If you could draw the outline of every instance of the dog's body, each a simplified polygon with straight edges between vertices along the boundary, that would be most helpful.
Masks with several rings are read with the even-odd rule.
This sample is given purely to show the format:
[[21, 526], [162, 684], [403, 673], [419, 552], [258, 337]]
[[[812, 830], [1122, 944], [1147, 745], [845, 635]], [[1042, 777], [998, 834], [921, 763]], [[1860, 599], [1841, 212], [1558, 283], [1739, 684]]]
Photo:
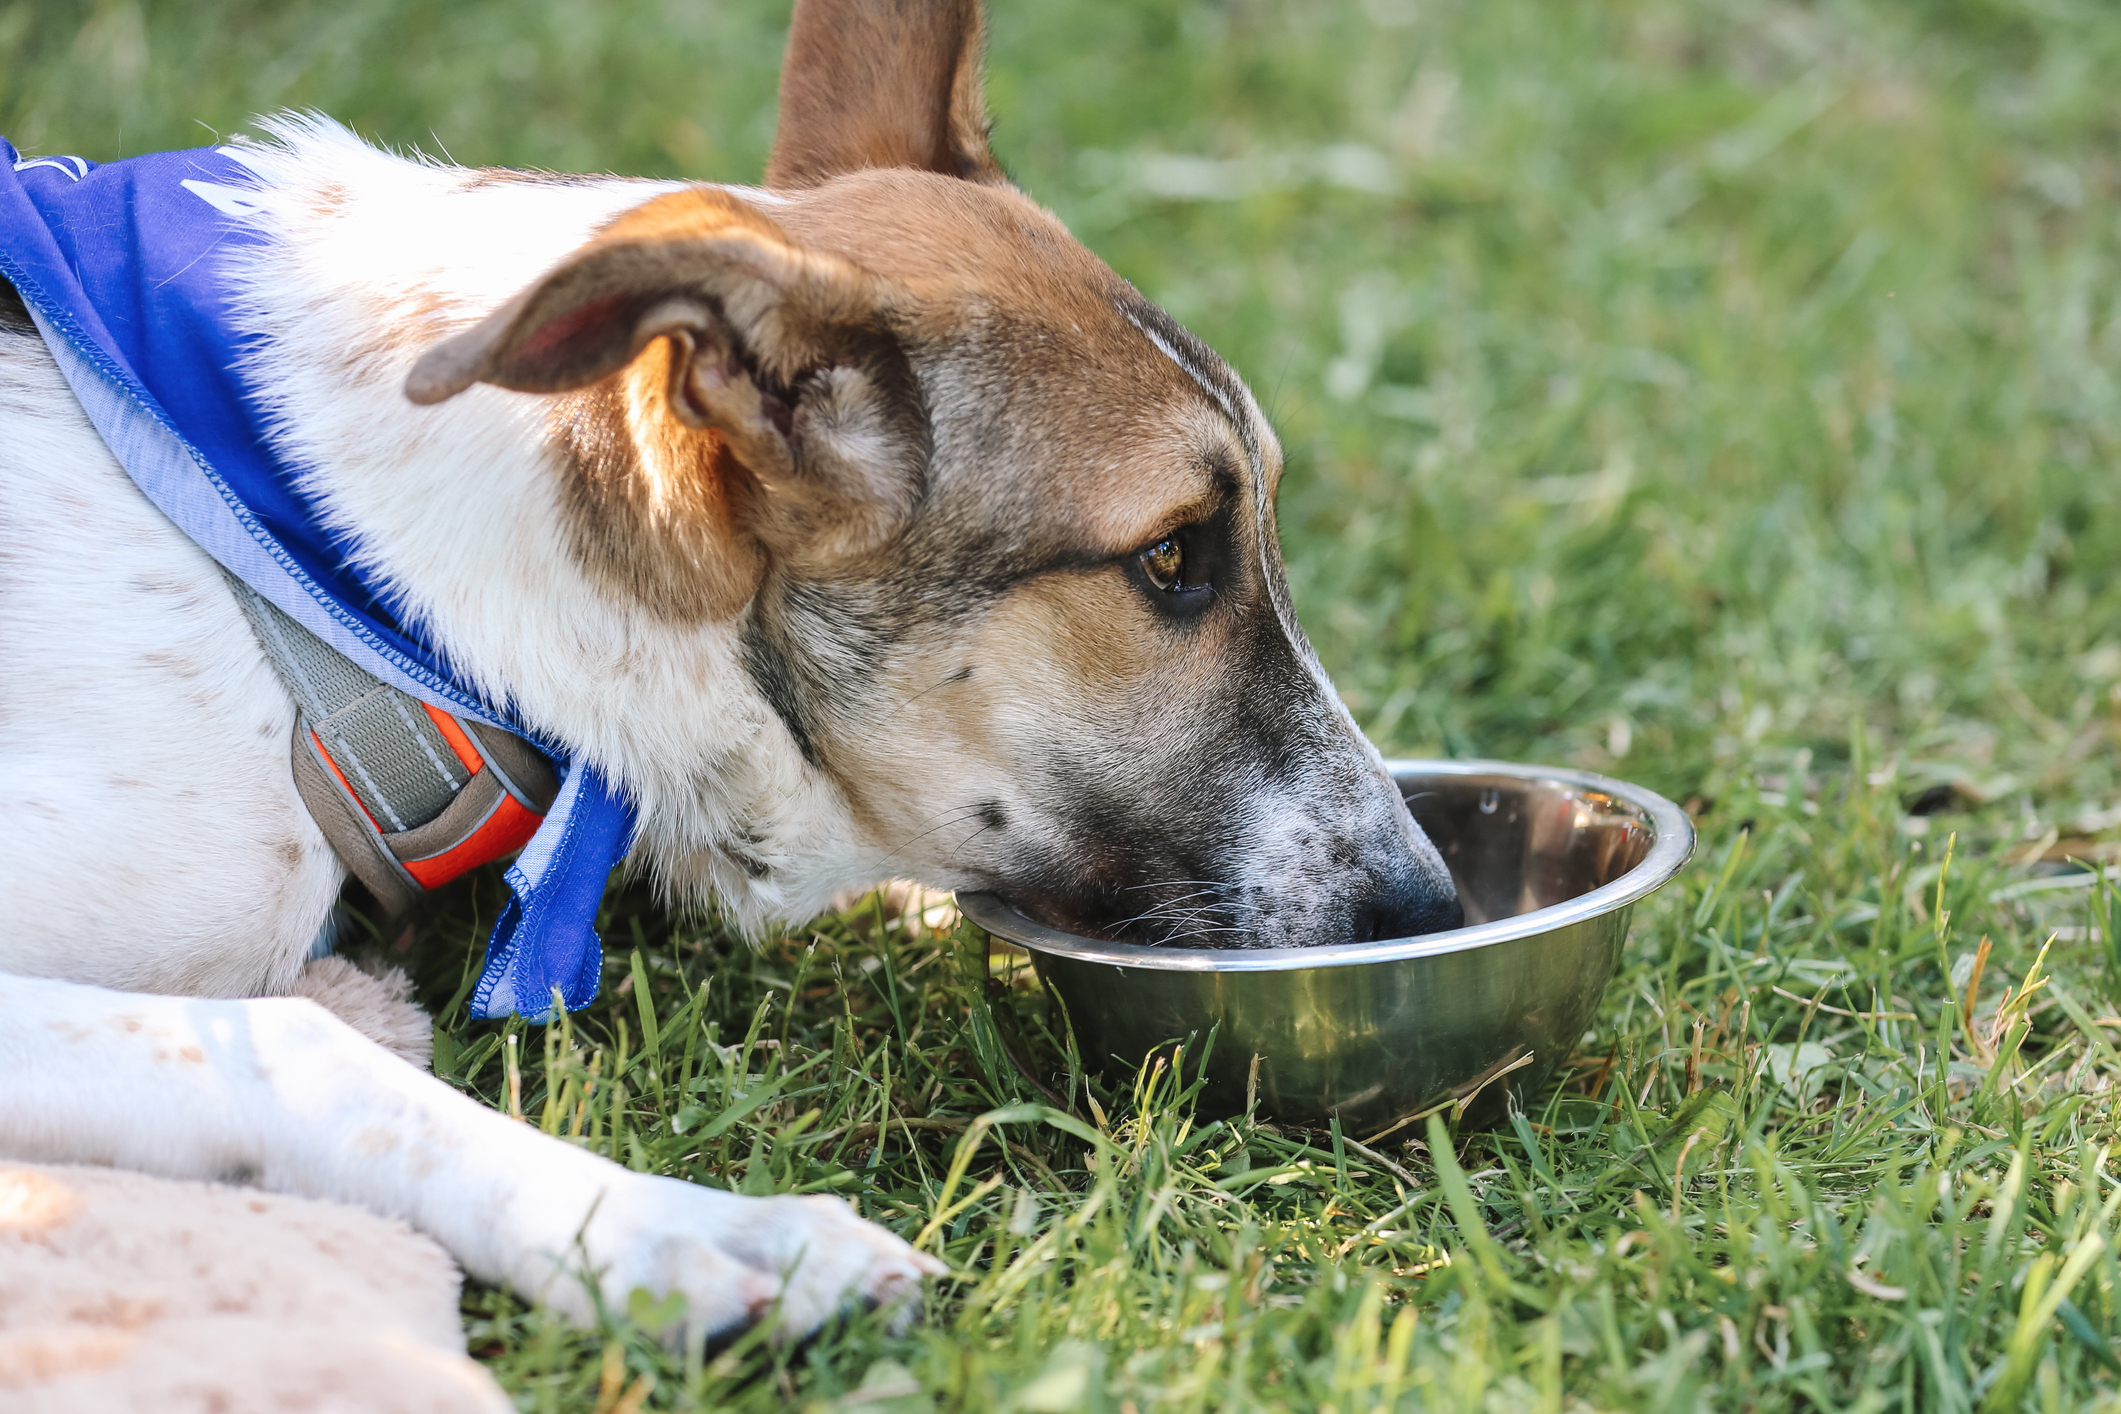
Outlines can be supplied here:
[[[1166, 936], [1242, 932], [1266, 943], [1392, 936], [1452, 922], [1449, 881], [1319, 671], [1287, 608], [1270, 514], [1279, 451], [1242, 384], [1004, 181], [984, 149], [973, 8], [820, 2], [799, 9], [783, 89], [783, 126], [766, 190], [467, 171], [388, 157], [321, 123], [288, 124], [245, 157], [262, 244], [233, 269], [257, 343], [246, 376], [279, 417], [278, 445], [466, 684], [625, 785], [640, 811], [633, 859], [684, 898], [715, 898], [747, 924], [810, 914], [840, 889], [893, 875], [1004, 891], [1056, 922]], [[144, 500], [83, 415], [34, 330], [0, 327], [0, 662], [0, 832], [12, 859], [0, 897], [0, 1153], [256, 1182], [361, 1203], [432, 1232], [473, 1272], [586, 1314], [581, 1265], [618, 1301], [634, 1286], [685, 1292], [696, 1324], [727, 1326], [781, 1293], [789, 1325], [807, 1329], [848, 1294], [890, 1300], [933, 1265], [831, 1200], [750, 1200], [626, 1172], [491, 1114], [295, 1000], [177, 1001], [285, 996], [328, 914], [344, 872], [294, 790], [286, 753], [296, 711], [215, 563]]]

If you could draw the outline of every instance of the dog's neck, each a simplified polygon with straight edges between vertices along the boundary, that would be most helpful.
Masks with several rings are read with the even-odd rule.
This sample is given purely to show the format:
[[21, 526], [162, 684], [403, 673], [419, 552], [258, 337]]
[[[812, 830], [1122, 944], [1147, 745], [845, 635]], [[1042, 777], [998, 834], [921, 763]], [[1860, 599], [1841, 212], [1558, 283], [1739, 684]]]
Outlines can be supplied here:
[[674, 185], [621, 179], [536, 178], [419, 164], [373, 150], [335, 127], [288, 131], [286, 146], [245, 153], [261, 180], [257, 218], [268, 239], [240, 270], [246, 330], [259, 337], [246, 372], [275, 419], [274, 438], [331, 520], [352, 530], [370, 570], [389, 585], [401, 610], [475, 689], [589, 759], [638, 795], [642, 825], [636, 856], [682, 895], [718, 898], [747, 924], [807, 915], [870, 868], [832, 785], [810, 765], [745, 670], [735, 620], [698, 621], [621, 592], [586, 567], [569, 533], [565, 457], [553, 437], [546, 399], [482, 387], [438, 407], [413, 407], [402, 391], [410, 364], [432, 342], [488, 313], [611, 219]]

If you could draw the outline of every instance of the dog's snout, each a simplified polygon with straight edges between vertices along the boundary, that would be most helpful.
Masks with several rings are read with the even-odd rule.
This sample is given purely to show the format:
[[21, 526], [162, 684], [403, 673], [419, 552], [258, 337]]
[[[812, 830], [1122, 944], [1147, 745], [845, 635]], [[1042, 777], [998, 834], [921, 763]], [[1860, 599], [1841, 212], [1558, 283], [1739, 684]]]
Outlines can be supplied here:
[[1357, 905], [1352, 932], [1357, 941], [1380, 941], [1448, 931], [1464, 926], [1465, 918], [1455, 884], [1440, 852], [1402, 801], [1397, 786], [1388, 783], [1391, 825], [1369, 863], [1370, 888]]
[[1400, 880], [1377, 890], [1360, 905], [1354, 931], [1357, 941], [1377, 941], [1402, 938], [1456, 929], [1464, 925], [1464, 913], [1456, 892], [1447, 874], [1439, 880], [1422, 875]]

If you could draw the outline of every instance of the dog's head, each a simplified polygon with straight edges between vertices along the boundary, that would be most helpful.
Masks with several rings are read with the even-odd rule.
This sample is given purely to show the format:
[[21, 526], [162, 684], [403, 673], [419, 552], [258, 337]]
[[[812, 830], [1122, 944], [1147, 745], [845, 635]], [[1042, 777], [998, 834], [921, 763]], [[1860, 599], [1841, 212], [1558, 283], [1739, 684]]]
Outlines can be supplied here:
[[698, 186], [634, 209], [484, 323], [426, 353], [407, 390], [430, 403], [478, 382], [555, 395], [553, 427], [573, 454], [577, 553], [611, 588], [671, 617], [735, 625], [747, 669], [809, 764], [835, 783], [867, 868], [945, 887], [992, 888], [1055, 925], [1167, 943], [1286, 946], [1393, 937], [1455, 926], [1461, 917], [1449, 875], [1322, 673], [1288, 603], [1272, 512], [1282, 453], [1253, 399], [1231, 370], [1010, 185], [988, 153], [978, 82], [979, 16], [973, 0], [799, 0], [782, 85], [781, 124], [764, 194]]

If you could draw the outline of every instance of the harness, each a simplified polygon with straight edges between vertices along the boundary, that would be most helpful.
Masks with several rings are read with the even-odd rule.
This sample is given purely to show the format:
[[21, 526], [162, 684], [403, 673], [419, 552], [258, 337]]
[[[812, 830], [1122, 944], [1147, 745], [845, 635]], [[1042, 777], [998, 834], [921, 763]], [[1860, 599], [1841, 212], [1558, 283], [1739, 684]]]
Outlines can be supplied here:
[[262, 250], [255, 149], [228, 147], [149, 155], [99, 166], [74, 157], [22, 158], [0, 139], [0, 276], [15, 287], [92, 424], [142, 493], [221, 565], [271, 663], [299, 706], [290, 766], [300, 797], [344, 864], [392, 914], [477, 865], [520, 850], [505, 875], [510, 889], [470, 1000], [474, 1016], [549, 1018], [555, 993], [569, 1010], [587, 1005], [597, 993], [603, 952], [594, 925], [609, 873], [625, 856], [637, 827], [633, 804], [595, 766], [525, 728], [508, 707], [466, 690], [436, 649], [398, 615], [391, 587], [365, 568], [354, 534], [332, 523], [265, 432], [272, 414], [242, 373], [247, 344], [230, 277]]
[[272, 664], [299, 706], [290, 752], [293, 777], [302, 800], [337, 855], [393, 918], [406, 912], [420, 895], [527, 844], [551, 807], [560, 785], [547, 760], [519, 738], [472, 719], [459, 718], [384, 683], [333, 650], [239, 580], [230, 582]]

